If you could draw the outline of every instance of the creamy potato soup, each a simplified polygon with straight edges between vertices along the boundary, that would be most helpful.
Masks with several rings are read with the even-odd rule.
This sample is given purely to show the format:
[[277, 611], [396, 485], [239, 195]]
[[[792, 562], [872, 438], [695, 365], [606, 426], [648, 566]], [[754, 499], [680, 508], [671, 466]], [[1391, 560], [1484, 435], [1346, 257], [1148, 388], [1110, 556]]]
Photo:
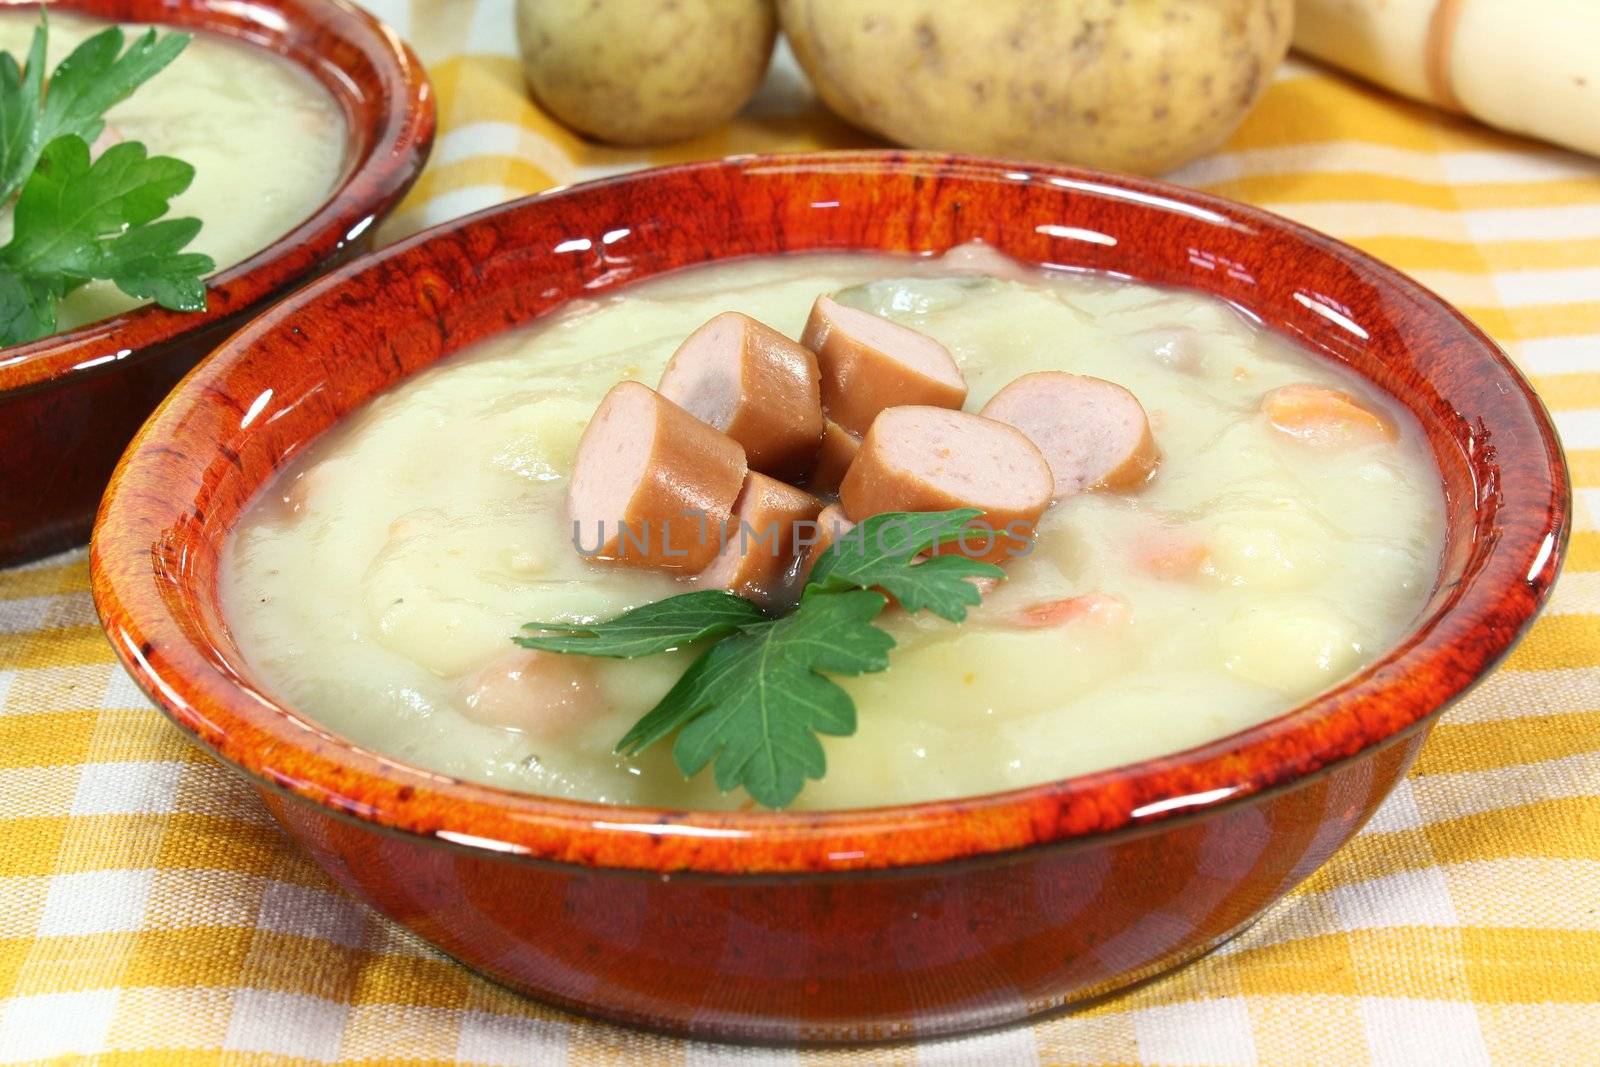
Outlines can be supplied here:
[[[192, 186], [172, 200], [167, 217], [197, 217], [203, 229], [186, 250], [210, 254], [221, 271], [262, 250], [313, 213], [325, 200], [343, 171], [346, 135], [343, 117], [335, 100], [302, 69], [263, 50], [199, 32], [174, 61], [107, 113], [106, 144], [115, 139], [142, 142], [152, 155], [176, 156], [196, 168]], [[141, 302], [105, 281], [94, 281], [66, 296], [60, 304], [59, 329], [63, 331], [125, 311]], [[107, 22], [50, 10], [47, 69], [51, 69], [84, 40], [106, 28]], [[0, 15], [0, 49], [23, 61], [39, 18], [37, 8], [16, 8]], [[0, 243], [11, 236], [11, 206], [0, 209]], [[147, 27], [130, 25], [124, 28], [129, 42]]]
[[[708, 770], [686, 781], [663, 743], [630, 760], [612, 748], [686, 668], [692, 649], [621, 662], [569, 655], [533, 713], [517, 680], [512, 637], [528, 621], [597, 621], [687, 588], [669, 575], [586, 561], [575, 550], [564, 504], [579, 437], [602, 395], [625, 378], [654, 386], [679, 342], [717, 312], [740, 310], [796, 339], [819, 293], [923, 331], [949, 348], [970, 388], [964, 408], [975, 413], [999, 389], [1028, 371], [1065, 370], [1118, 382], [1142, 401], [1163, 460], [1153, 480], [1131, 492], [1078, 492], [1044, 513], [1035, 546], [959, 625], [890, 608], [878, 620], [897, 640], [886, 672], [838, 679], [858, 707], [858, 732], [824, 739], [828, 773], [799, 794], [797, 808], [861, 807], [995, 792], [1182, 750], [1262, 722], [1336, 682], [1403, 636], [1432, 588], [1442, 538], [1442, 495], [1418, 425], [1389, 398], [1210, 297], [1076, 273], [953, 276], [945, 264], [875, 256], [795, 255], [696, 268], [573, 305], [537, 324], [479, 345], [389, 390], [318, 441], [251, 508], [228, 545], [223, 572], [226, 615], [253, 669], [281, 697], [352, 741], [433, 771], [531, 792], [625, 804], [717, 809], [749, 804], [743, 791], [719, 794]], [[1317, 444], [1273, 427], [1261, 403], [1275, 388], [1310, 385], [1342, 390], [1382, 417], [1392, 436]]]

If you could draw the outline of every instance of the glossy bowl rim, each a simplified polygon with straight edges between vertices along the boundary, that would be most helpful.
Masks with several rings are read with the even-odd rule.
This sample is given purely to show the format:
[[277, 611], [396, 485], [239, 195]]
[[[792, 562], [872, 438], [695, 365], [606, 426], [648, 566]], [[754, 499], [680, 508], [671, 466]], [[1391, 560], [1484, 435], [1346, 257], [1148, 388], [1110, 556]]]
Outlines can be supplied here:
[[[917, 868], [1136, 831], [1165, 820], [1209, 814], [1303, 782], [1338, 764], [1371, 753], [1437, 714], [1479, 681], [1520, 640], [1547, 596], [1564, 556], [1570, 523], [1570, 487], [1564, 457], [1548, 414], [1532, 388], [1496, 344], [1449, 304], [1400, 272], [1337, 240], [1264, 210], [1156, 180], [1036, 163], [910, 152], [866, 150], [762, 157], [744, 156], [638, 171], [547, 191], [447, 222], [366, 256], [312, 283], [237, 333], [180, 384], [145, 425], [115, 471], [96, 525], [90, 557], [96, 605], [117, 655], [144, 692], [215, 755], [254, 780], [344, 816], [482, 855], [607, 869], [765, 876]], [[1543, 508], [1543, 520], [1527, 533], [1512, 529], [1484, 549], [1506, 579], [1485, 589], [1483, 569], [1452, 591], [1450, 603], [1420, 619], [1390, 650], [1338, 685], [1262, 723], [1187, 750], [1122, 766], [977, 797], [824, 812], [688, 812], [551, 798], [453, 779], [372, 752], [320, 727], [250, 685], [243, 663], [236, 678], [216, 668], [216, 653], [187, 641], [153, 572], [124, 580], [107, 561], [107, 544], [131, 515], [178, 514], [180, 508], [135, 484], [129, 468], [142, 448], [160, 449], [163, 433], [203, 384], [246, 353], [251, 342], [361, 273], [383, 267], [426, 242], [450, 239], [485, 219], [687, 172], [761, 165], [780, 170], [934, 168], [943, 173], [1049, 177], [1122, 199], [1154, 198], [1286, 235], [1297, 244], [1360, 269], [1368, 280], [1407, 297], [1472, 344], [1506, 385], [1499, 404], [1538, 432], [1542, 478], [1497, 488], [1516, 505]], [[293, 773], [284, 772], [236, 734], [255, 720], [287, 724], [338, 757], [296, 751]], [[1404, 687], [1405, 668], [1424, 662], [1443, 672], [1448, 684], [1420, 699]], [[1489, 635], [1469, 648], [1430, 638], [1447, 619]], [[1361, 710], [1381, 704], [1382, 721], [1362, 722]], [[1167, 783], [1159, 796], [1140, 789], [1156, 778]], [[143, 616], [130, 615], [129, 605], [142, 601]], [[194, 592], [178, 589], [186, 605]]]
[[[323, 0], [319, 26], [337, 42], [351, 46], [372, 63], [394, 93], [387, 110], [377, 111], [361, 127], [370, 142], [363, 154], [351, 160], [319, 206], [275, 241], [207, 280], [208, 308], [201, 312], [177, 312], [148, 303], [70, 330], [0, 350], [0, 398], [35, 390], [78, 376], [111, 372], [262, 304], [314, 274], [319, 263], [359, 238], [397, 203], [420, 174], [432, 144], [436, 121], [432, 90], [424, 68], [409, 46], [380, 20], [350, 0]], [[264, 45], [217, 17], [217, 0], [190, 0], [192, 8], [169, 5], [175, 16], [190, 15], [189, 21], [161, 21], [159, 25], [205, 30], [254, 49]], [[54, 0], [51, 7], [72, 15], [116, 21], [101, 12], [101, 0]], [[331, 92], [313, 68], [296, 57], [269, 49], [279, 60], [298, 66], [326, 92]], [[359, 141], [349, 115], [343, 115], [346, 150]], [[276, 12], [279, 0], [246, 6], [255, 25], [267, 25], [252, 12], [258, 6]], [[0, 0], [0, 9], [36, 7], [36, 0]], [[354, 20], [365, 40], [339, 30], [340, 20]], [[313, 259], [297, 266], [293, 254], [305, 250]]]

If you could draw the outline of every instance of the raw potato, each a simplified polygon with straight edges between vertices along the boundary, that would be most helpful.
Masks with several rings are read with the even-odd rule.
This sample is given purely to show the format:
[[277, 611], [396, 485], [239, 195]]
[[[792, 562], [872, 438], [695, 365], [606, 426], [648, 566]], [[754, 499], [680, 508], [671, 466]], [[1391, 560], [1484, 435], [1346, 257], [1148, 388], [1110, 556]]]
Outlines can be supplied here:
[[912, 147], [1040, 159], [1142, 173], [1163, 173], [1221, 144], [1253, 105], [1289, 46], [1294, 0], [986, 0], [984, 4], [942, 3], [935, 0], [778, 0], [779, 19], [796, 55], [828, 107], [858, 125]]
[[601, 140], [624, 145], [657, 144], [684, 139], [711, 129], [730, 119], [760, 86], [772, 52], [776, 32], [772, 0], [517, 0], [517, 32], [526, 83], [541, 104], [563, 123]]

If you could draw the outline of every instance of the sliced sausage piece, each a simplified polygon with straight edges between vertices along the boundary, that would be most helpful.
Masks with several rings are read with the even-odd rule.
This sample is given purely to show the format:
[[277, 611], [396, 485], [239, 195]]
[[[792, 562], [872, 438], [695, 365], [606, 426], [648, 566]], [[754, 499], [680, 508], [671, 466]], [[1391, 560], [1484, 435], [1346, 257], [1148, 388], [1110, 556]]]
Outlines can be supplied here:
[[1000, 251], [980, 238], [973, 239], [949, 249], [941, 256], [939, 261], [942, 267], [955, 273], [982, 275], [1010, 281], [1037, 283], [1041, 280], [1037, 269], [1032, 268]]
[[734, 440], [638, 382], [624, 381], [613, 387], [602, 400], [580, 439], [568, 495], [568, 509], [578, 550], [589, 557], [625, 565], [699, 573], [715, 558], [748, 469], [742, 448]]
[[711, 564], [694, 579], [697, 587], [727, 589], [767, 607], [787, 602], [796, 570], [797, 533], [810, 527], [823, 507], [810, 493], [752, 470], [735, 505], [726, 544]]
[[1050, 371], [1025, 374], [998, 391], [981, 410], [982, 415], [1018, 428], [1038, 447], [1049, 463], [1059, 499], [1081, 491], [1095, 489], [1128, 490], [1140, 486], [1152, 477], [1160, 461], [1160, 452], [1151, 433], [1147, 415], [1134, 394], [1114, 383], [1093, 377]]
[[512, 649], [457, 683], [457, 701], [466, 717], [478, 723], [522, 732], [547, 740], [567, 732], [604, 710], [605, 700], [595, 676], [592, 662], [582, 657], [525, 649]]
[[1390, 421], [1365, 406], [1352, 395], [1331, 388], [1305, 383], [1296, 383], [1273, 390], [1262, 399], [1262, 408], [1271, 426], [1279, 432], [1317, 448], [1332, 449], [1370, 443], [1392, 442], [1398, 439], [1398, 431]]
[[660, 394], [736, 440], [744, 448], [750, 468], [783, 479], [798, 479], [812, 466], [823, 430], [818, 363], [813, 352], [759, 321], [734, 311], [712, 317], [681, 344], [666, 367], [659, 384]]
[[996, 561], [1027, 551], [1035, 523], [1051, 502], [1053, 485], [1049, 467], [1039, 449], [1015, 428], [977, 415], [935, 407], [905, 406], [889, 408], [879, 415], [864, 438], [860, 452], [841, 485], [840, 501], [848, 517], [858, 522], [874, 514], [897, 511], [923, 512], [972, 507], [983, 512], [970, 537], [940, 550]]
[[944, 346], [924, 334], [862, 310], [845, 306], [824, 295], [816, 300], [802, 335], [802, 343], [817, 354], [821, 375], [821, 401], [829, 417], [846, 430], [864, 435], [880, 411], [892, 406], [913, 405], [958, 409], [966, 398], [967, 386], [956, 364]]
[[812, 492], [829, 493], [836, 492], [846, 472], [858, 453], [860, 446], [860, 438], [829, 418], [825, 420], [821, 441], [816, 460], [807, 483]]
[[820, 557], [841, 537], [853, 529], [856, 524], [851, 522], [840, 505], [831, 504], [821, 510], [817, 517], [813, 540], [805, 549], [797, 575], [797, 584], [802, 586]]

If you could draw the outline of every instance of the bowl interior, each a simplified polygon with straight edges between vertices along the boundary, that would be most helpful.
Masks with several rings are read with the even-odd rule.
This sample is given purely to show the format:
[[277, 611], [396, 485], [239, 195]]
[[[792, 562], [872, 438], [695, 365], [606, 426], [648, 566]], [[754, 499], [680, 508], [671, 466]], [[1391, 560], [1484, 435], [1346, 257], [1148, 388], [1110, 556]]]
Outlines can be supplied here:
[[[926, 863], [1108, 831], [1208, 808], [1290, 781], [1406, 732], [1464, 690], [1505, 653], [1538, 609], [1559, 564], [1566, 529], [1567, 485], [1559, 449], [1544, 410], [1499, 350], [1471, 325], [1415, 284], [1347, 247], [1258, 211], [1161, 184], [1063, 169], [894, 152], [730, 160], [670, 168], [554, 192], [444, 226], [347, 267], [258, 318], [193, 373], [146, 426], [114, 478], [95, 537], [96, 597], [113, 643], [138, 680], [176, 720], [222, 756], [258, 778], [355, 817], [464, 844], [567, 862], [723, 871], [805, 870]], [[1409, 406], [1425, 427], [1444, 487], [1449, 521], [1436, 589], [1414, 633], [1341, 686], [1285, 715], [1231, 737], [1159, 760], [992, 796], [902, 807], [814, 814], [673, 813], [550, 800], [459, 782], [397, 764], [331, 736], [257, 688], [231, 636], [217, 599], [218, 551], [240, 512], [282, 465], [324, 429], [398, 379], [572, 298], [711, 259], [815, 249], [934, 253], [977, 237], [1027, 261], [1200, 289], [1230, 301], [1323, 357], [1346, 363]]]
[[[406, 46], [369, 15], [344, 0], [253, 0], [248, 5], [222, 0], [52, 0], [51, 9], [115, 21], [158, 24], [229, 37], [273, 52], [308, 71], [341, 108], [346, 140], [343, 170], [333, 190], [315, 211], [268, 247], [213, 276], [208, 286], [208, 308], [202, 312], [176, 312], [149, 305], [0, 352], [0, 393], [36, 386], [71, 372], [106, 372], [131, 354], [197, 331], [251, 307], [315, 270], [362, 236], [402, 196], [419, 173], [435, 130], [432, 97], [424, 70]], [[37, 0], [0, 0], [0, 10], [38, 10]]]

